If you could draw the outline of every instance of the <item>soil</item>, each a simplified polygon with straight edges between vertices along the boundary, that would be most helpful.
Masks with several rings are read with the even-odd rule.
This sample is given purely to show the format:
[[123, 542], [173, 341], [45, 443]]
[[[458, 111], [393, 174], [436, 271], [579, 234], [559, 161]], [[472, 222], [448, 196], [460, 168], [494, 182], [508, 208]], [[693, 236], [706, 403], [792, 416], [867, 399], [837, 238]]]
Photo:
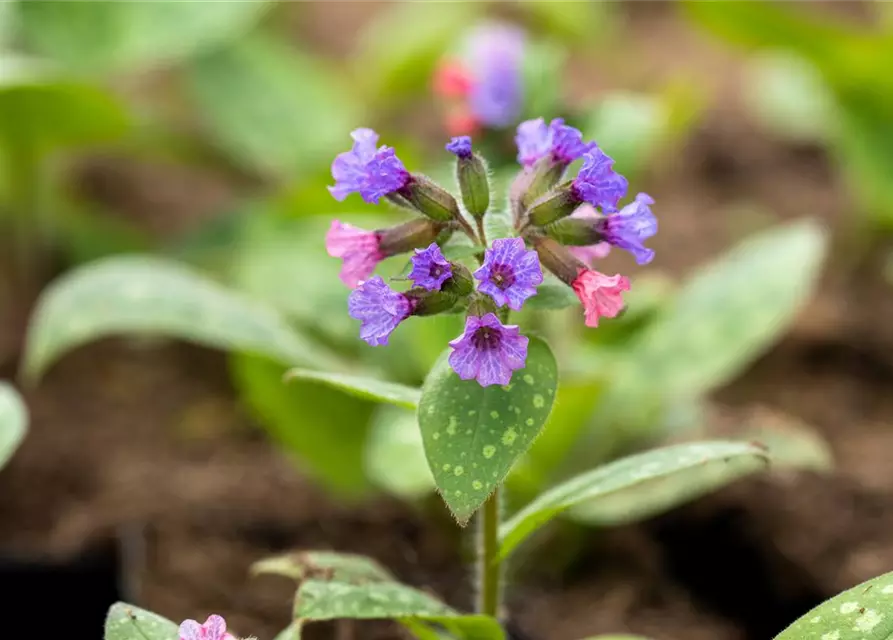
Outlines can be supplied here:
[[[420, 510], [383, 497], [357, 505], [334, 500], [302, 476], [296, 466], [266, 440], [235, 400], [223, 355], [183, 344], [111, 340], [81, 348], [54, 367], [38, 388], [25, 391], [34, 422], [28, 437], [0, 478], [0, 580], [12, 586], [8, 610], [33, 602], [47, 603], [69, 638], [95, 638], [109, 602], [120, 597], [175, 619], [221, 613], [235, 632], [270, 639], [287, 624], [294, 587], [287, 579], [249, 577], [250, 563], [276, 552], [304, 547], [360, 552], [375, 557], [407, 582], [436, 593], [457, 607], [467, 607], [471, 588], [463, 539], [435, 500]], [[838, 464], [832, 474], [774, 472], [740, 482], [716, 494], [643, 524], [596, 534], [559, 529], [522, 564], [512, 582], [508, 606], [514, 638], [536, 640], [570, 640], [607, 632], [637, 633], [663, 640], [765, 640], [824, 598], [893, 567], [893, 468], [890, 464], [893, 367], [892, 295], [881, 275], [884, 247], [876, 246], [854, 261], [834, 253], [817, 295], [784, 340], [714, 398], [732, 416], [766, 407], [810, 422], [831, 444]], [[845, 249], [852, 215], [847, 193], [823, 149], [791, 145], [767, 137], [748, 118], [740, 102], [741, 60], [688, 28], [663, 4], [630, 3], [630, 47], [642, 54], [642, 66], [624, 82], [599, 78], [597, 85], [647, 86], [681, 70], [698, 77], [714, 99], [691, 139], [643, 180], [660, 205], [659, 267], [680, 275], [723, 249], [743, 233], [778, 220], [812, 214], [825, 221]], [[97, 162], [85, 176], [85, 187], [154, 232], [177, 234], [226, 200], [227, 185], [168, 175], [164, 170], [140, 171]], [[379, 639], [403, 637], [391, 623], [343, 623], [310, 627], [307, 638]], [[314, 3], [309, 26], [324, 24], [324, 6], [337, 7], [339, 19], [353, 18], [345, 3]], [[34, 629], [31, 619], [11, 622], [10, 636]], [[16, 363], [6, 356], [3, 377], [14, 377]], [[11, 339], [3, 338], [4, 356], [11, 354]], [[23, 299], [14, 317], [26, 317]], [[562, 550], [578, 550], [572, 563]]]

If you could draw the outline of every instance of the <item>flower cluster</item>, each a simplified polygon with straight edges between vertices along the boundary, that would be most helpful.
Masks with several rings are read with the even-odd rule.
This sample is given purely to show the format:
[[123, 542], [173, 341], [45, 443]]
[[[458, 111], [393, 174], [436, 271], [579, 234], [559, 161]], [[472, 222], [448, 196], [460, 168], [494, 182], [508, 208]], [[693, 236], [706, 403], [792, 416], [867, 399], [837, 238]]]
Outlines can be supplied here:
[[[466, 313], [464, 333], [450, 343], [450, 365], [461, 379], [476, 379], [482, 386], [508, 384], [515, 370], [525, 367], [528, 340], [516, 325], [506, 324], [510, 311], [520, 311], [543, 282], [543, 267], [571, 288], [582, 304], [585, 324], [596, 328], [601, 318], [615, 318], [624, 307], [622, 293], [630, 289], [629, 279], [619, 274], [609, 276], [594, 269], [594, 263], [615, 247], [630, 252], [639, 264], [651, 262], [655, 253], [643, 243], [657, 232], [657, 222], [650, 208], [654, 200], [641, 192], [629, 204], [619, 207], [627, 193], [628, 181], [614, 170], [613, 161], [595, 142], [585, 141], [581, 133], [561, 120], [536, 119], [519, 124], [516, 139], [521, 170], [511, 186], [509, 201], [516, 235], [487, 242], [483, 220], [491, 208], [487, 164], [473, 151], [470, 137], [455, 137], [445, 148], [455, 156], [462, 208], [450, 193], [423, 175], [408, 172], [390, 147], [377, 147], [378, 135], [365, 128], [353, 132], [354, 149], [338, 156], [331, 169], [336, 184], [329, 189], [337, 199], [355, 192], [370, 203], [385, 199], [417, 214], [415, 218], [393, 227], [368, 232], [335, 220], [325, 240], [329, 255], [343, 259], [341, 278], [352, 290], [348, 300], [348, 313], [360, 322], [360, 337], [372, 346], [386, 345], [392, 332], [407, 318], [442, 313]], [[378, 263], [386, 257], [412, 252], [408, 277], [413, 287], [399, 292], [373, 273]], [[447, 259], [442, 250], [454, 232], [464, 233], [475, 245], [478, 264], [473, 272], [460, 261]], [[583, 163], [575, 179], [563, 180], [568, 166], [579, 159]]]
[[471, 134], [482, 128], [504, 128], [517, 121], [523, 102], [522, 70], [526, 39], [523, 30], [513, 25], [494, 22], [489, 22], [480, 25], [470, 32], [459, 55], [444, 61], [437, 69], [434, 80], [434, 92], [442, 99], [451, 103], [447, 124], [449, 130], [453, 135]]

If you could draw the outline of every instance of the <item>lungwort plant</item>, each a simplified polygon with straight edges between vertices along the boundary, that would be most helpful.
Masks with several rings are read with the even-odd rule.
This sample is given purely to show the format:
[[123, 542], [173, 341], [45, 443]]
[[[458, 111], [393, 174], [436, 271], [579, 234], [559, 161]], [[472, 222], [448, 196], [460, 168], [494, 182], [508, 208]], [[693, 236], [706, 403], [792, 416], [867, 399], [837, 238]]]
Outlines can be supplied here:
[[[324, 348], [294, 332], [274, 311], [188, 272], [148, 258], [117, 258], [72, 276], [44, 298], [31, 332], [24, 372], [33, 379], [65, 350], [105, 334], [159, 333], [306, 366], [291, 372], [292, 378], [311, 379], [361, 397], [413, 409], [431, 476], [444, 503], [462, 527], [477, 518], [477, 587], [475, 612], [462, 613], [423, 591], [407, 586], [370, 558], [326, 551], [297, 552], [257, 562], [254, 572], [289, 576], [298, 581], [293, 624], [278, 637], [296, 639], [309, 621], [344, 619], [395, 619], [417, 638], [505, 639], [504, 566], [527, 539], [560, 514], [583, 508], [588, 522], [607, 527], [656, 514], [767, 466], [768, 449], [753, 442], [710, 441], [676, 444], [618, 459], [557, 484], [505, 518], [504, 481], [544, 429], [557, 398], [560, 367], [549, 345], [533, 328], [513, 323], [513, 315], [538, 300], [578, 301], [581, 323], [594, 332], [622, 314], [631, 281], [621, 274], [603, 274], [592, 267], [589, 254], [609, 245], [629, 252], [639, 264], [649, 264], [654, 254], [645, 242], [658, 231], [651, 197], [642, 193], [628, 199], [628, 180], [614, 170], [612, 157], [560, 120], [522, 122], [516, 139], [521, 167], [504, 198], [493, 197], [486, 161], [475, 152], [469, 137], [454, 138], [445, 148], [455, 156], [458, 196], [424, 175], [410, 172], [389, 146], [378, 146], [378, 135], [368, 128], [353, 131], [353, 148], [334, 159], [332, 195], [341, 200], [355, 193], [369, 203], [389, 202], [409, 214], [405, 222], [370, 231], [334, 220], [324, 240], [329, 255], [341, 259], [341, 282], [350, 289], [346, 311], [359, 325], [359, 337], [381, 349], [407, 325], [448, 314], [465, 318], [461, 332], [446, 343], [420, 389], [360, 374]], [[176, 624], [130, 605], [118, 604], [110, 609], [106, 639], [225, 640], [232, 634], [218, 616]], [[402, 275], [385, 279], [374, 273], [379, 262], [397, 254], [409, 257]], [[575, 177], [565, 178], [570, 164], [581, 161]], [[64, 312], [76, 305], [81, 311], [77, 318]]]

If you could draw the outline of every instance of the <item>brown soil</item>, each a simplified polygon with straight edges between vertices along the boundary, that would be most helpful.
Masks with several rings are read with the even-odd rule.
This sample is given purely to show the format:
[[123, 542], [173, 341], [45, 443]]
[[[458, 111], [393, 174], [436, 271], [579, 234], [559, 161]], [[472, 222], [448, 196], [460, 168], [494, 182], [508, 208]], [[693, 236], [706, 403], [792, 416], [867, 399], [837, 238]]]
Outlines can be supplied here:
[[[36, 596], [70, 608], [90, 601], [97, 622], [112, 596], [125, 598], [175, 619], [222, 613], [235, 631], [267, 640], [287, 624], [293, 587], [287, 580], [248, 577], [251, 562], [287, 548], [323, 548], [364, 553], [379, 559], [405, 581], [433, 591], [458, 607], [468, 607], [471, 587], [463, 539], [434, 499], [421, 511], [385, 498], [357, 505], [335, 501], [304, 479], [294, 465], [268, 442], [235, 401], [222, 355], [179, 344], [108, 341], [84, 348], [64, 359], [27, 398], [33, 417], [31, 434], [0, 478], [0, 556], [0, 575], [17, 588], [10, 609]], [[893, 326], [884, 321], [893, 299], [880, 274], [880, 247], [841, 277], [830, 266], [823, 286], [787, 338], [715, 398], [729, 412], [746, 412], [761, 405], [796, 416], [817, 427], [832, 445], [839, 466], [832, 475], [774, 473], [746, 481], [648, 523], [598, 534], [559, 529], [524, 561], [511, 587], [509, 607], [517, 639], [570, 640], [608, 631], [638, 633], [665, 640], [764, 640], [823, 598], [893, 567], [893, 468], [890, 464], [893, 366]], [[813, 214], [828, 222], [842, 245], [849, 211], [847, 195], [821, 149], [790, 147], [761, 134], [741, 111], [737, 80], [741, 62], [683, 26], [664, 6], [631, 9], [633, 33], [629, 46], [642, 51], [646, 61], [631, 82], [645, 86], [681, 69], [702, 79], [716, 99], [691, 141], [644, 180], [660, 205], [659, 266], [679, 275], [723, 249], [740, 234], [779, 219]], [[88, 173], [87, 190], [132, 213], [146, 228], [182, 230], [193, 223], [166, 223], [163, 212], [182, 211], [185, 218], [220, 207], [227, 189], [212, 182], [196, 202], [193, 178], [97, 165]], [[377, 639], [402, 637], [390, 623], [312, 626], [308, 638]], [[33, 568], [13, 563], [15, 559], [64, 563], [32, 592]], [[321, 21], [322, 2], [311, 13], [313, 24]], [[348, 4], [333, 2], [344, 20]], [[69, 636], [82, 637], [69, 619]]]

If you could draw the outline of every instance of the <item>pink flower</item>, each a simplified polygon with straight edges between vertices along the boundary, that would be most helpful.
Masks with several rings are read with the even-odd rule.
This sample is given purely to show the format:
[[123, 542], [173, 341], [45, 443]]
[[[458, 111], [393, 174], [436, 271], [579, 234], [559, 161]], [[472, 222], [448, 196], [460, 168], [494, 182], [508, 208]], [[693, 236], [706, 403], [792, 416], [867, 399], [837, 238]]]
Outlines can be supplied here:
[[226, 623], [223, 617], [216, 615], [210, 615], [203, 625], [194, 620], [188, 619], [182, 622], [179, 628], [179, 634], [180, 640], [237, 640], [234, 636], [226, 632]]
[[580, 300], [584, 308], [586, 326], [597, 327], [599, 318], [604, 317], [612, 318], [617, 316], [624, 307], [622, 292], [630, 289], [629, 279], [618, 274], [610, 276], [588, 269], [581, 269], [577, 277], [572, 283], [572, 288]]
[[380, 237], [378, 233], [361, 229], [335, 220], [326, 235], [325, 242], [328, 255], [344, 260], [340, 275], [341, 280], [350, 288], [354, 288], [361, 282], [369, 278], [377, 265], [384, 257], [379, 247]]

